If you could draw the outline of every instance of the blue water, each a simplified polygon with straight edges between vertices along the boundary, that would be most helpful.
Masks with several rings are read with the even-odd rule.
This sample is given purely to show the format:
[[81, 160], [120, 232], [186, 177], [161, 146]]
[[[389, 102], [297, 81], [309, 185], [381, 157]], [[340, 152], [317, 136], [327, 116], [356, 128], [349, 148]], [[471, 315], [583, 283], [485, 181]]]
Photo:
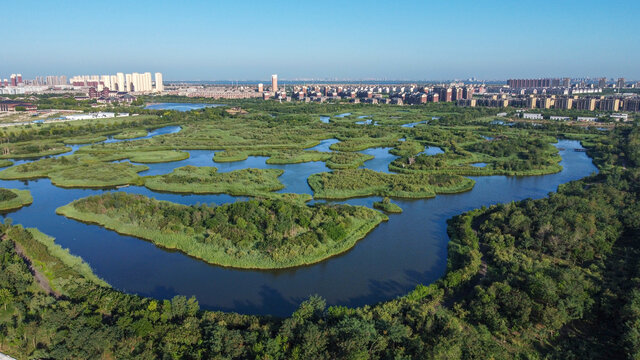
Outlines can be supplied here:
[[408, 128], [413, 128], [418, 125], [427, 123], [427, 120], [424, 121], [409, 123], [401, 125], [401, 127]]
[[427, 146], [424, 148], [426, 149], [417, 155], [424, 154], [430, 156], [431, 156], [444, 153], [444, 151], [439, 147], [431, 146]]
[[[319, 294], [331, 305], [360, 306], [394, 298], [408, 292], [418, 284], [428, 284], [441, 277], [446, 269], [447, 245], [446, 220], [453, 216], [478, 207], [528, 198], [541, 198], [561, 184], [589, 175], [597, 170], [585, 153], [573, 151], [580, 146], [578, 141], [561, 140], [556, 145], [560, 150], [562, 171], [556, 174], [532, 177], [512, 177], [500, 176], [472, 177], [477, 183], [472, 191], [453, 195], [440, 195], [433, 199], [413, 200], [393, 199], [405, 212], [391, 216], [389, 221], [381, 224], [350, 251], [312, 266], [273, 271], [239, 270], [210, 265], [177, 252], [161, 249], [146, 241], [118, 234], [95, 225], [84, 224], [55, 214], [55, 209], [76, 199], [102, 193], [104, 190], [64, 189], [53, 186], [48, 179], [29, 181], [0, 181], [2, 187], [31, 190], [34, 200], [33, 204], [6, 215], [24, 226], [35, 227], [56, 238], [56, 242], [87, 261], [98, 275], [119, 290], [162, 299], [170, 298], [179, 294], [188, 296], [195, 295], [203, 308], [257, 314], [289, 315], [308, 295]], [[280, 179], [285, 186], [283, 192], [312, 193], [305, 179], [313, 173], [329, 171], [322, 162], [287, 165], [267, 165], [264, 157], [250, 157], [244, 161], [228, 163], [213, 163], [214, 151], [191, 150], [189, 160], [149, 165], [150, 169], [141, 175], [165, 174], [183, 165], [215, 166], [224, 171], [253, 167], [260, 168], [277, 168], [285, 170]], [[153, 192], [143, 187], [131, 186], [120, 190], [184, 204], [208, 203], [219, 204], [245, 199], [226, 195], [184, 195]], [[373, 148], [361, 151], [377, 157], [364, 163], [365, 168], [388, 172], [388, 164], [397, 157], [388, 153], [390, 148]], [[379, 197], [348, 199], [349, 204], [371, 206]], [[315, 148], [326, 149], [336, 139], [327, 139]]]

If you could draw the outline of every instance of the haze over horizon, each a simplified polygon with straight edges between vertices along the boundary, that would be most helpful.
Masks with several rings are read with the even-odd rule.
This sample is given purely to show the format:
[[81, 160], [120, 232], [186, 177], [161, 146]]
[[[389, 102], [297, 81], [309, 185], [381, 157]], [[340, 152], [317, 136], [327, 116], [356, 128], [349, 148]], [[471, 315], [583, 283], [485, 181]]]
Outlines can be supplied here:
[[233, 3], [143, 1], [132, 3], [119, 0], [109, 2], [108, 7], [96, 2], [67, 1], [63, 7], [55, 2], [28, 1], [4, 2], [4, 29], [20, 36], [5, 37], [0, 59], [0, 77], [19, 72], [26, 78], [45, 75], [108, 74], [140, 71], [163, 72], [166, 81], [188, 80], [267, 80], [272, 73], [278, 73], [281, 79], [339, 79], [436, 80], [476, 78], [488, 80], [515, 77], [624, 77], [630, 80], [640, 79], [640, 68], [636, 64], [640, 54], [640, 38], [635, 27], [640, 9], [640, 2], [625, 0], [608, 2], [606, 7], [596, 1], [542, 1], [535, 4], [497, 1], [491, 6], [475, 1], [461, 1], [454, 4], [411, 1], [383, 2], [371, 1], [300, 3], [294, 1]]

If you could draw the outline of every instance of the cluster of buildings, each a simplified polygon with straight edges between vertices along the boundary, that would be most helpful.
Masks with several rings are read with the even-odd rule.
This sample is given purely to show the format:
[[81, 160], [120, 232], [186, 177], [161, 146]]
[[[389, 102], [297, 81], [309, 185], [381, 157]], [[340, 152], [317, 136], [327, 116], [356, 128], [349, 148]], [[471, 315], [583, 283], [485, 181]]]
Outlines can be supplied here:
[[[571, 78], [566, 77], [564, 78], [550, 78], [528, 79], [511, 79], [507, 80], [508, 87], [512, 89], [527, 89], [536, 88], [540, 89], [545, 88], [569, 88], [572, 86], [572, 82]], [[578, 83], [576, 87], [584, 87], [588, 85], [596, 86], [601, 89], [608, 87], [621, 89], [626, 87], [627, 85], [625, 78], [621, 77], [616, 80], [609, 80], [605, 77], [601, 77], [596, 80], [589, 79], [588, 81], [583, 80]]]
[[155, 73], [155, 88], [152, 80], [152, 76], [150, 72], [140, 73], [135, 72], [130, 74], [118, 73], [114, 75], [81, 75], [70, 77], [69, 83], [75, 87], [84, 87], [95, 88], [98, 92], [106, 88], [112, 91], [132, 93], [140, 93], [163, 92], [164, 88], [162, 73]]
[[154, 79], [149, 71], [144, 73], [132, 73], [130, 74], [118, 73], [114, 75], [82, 75], [74, 76], [68, 79], [63, 75], [51, 75], [44, 77], [38, 75], [35, 79], [27, 80], [23, 79], [21, 74], [13, 74], [7, 79], [0, 81], [0, 94], [56, 93], [73, 92], [78, 92], [87, 94], [91, 88], [100, 91], [107, 89], [113, 92], [122, 93], [135, 93], [139, 94], [150, 93], [163, 93], [164, 87], [162, 73], [155, 73]]
[[348, 100], [354, 103], [365, 103], [418, 104], [430, 102], [453, 102], [463, 99], [471, 99], [476, 91], [485, 91], [482, 87], [477, 89], [472, 86], [466, 86], [462, 83], [430, 86], [419, 86], [415, 84], [399, 85], [357, 85], [347, 84], [325, 85], [291, 85], [292, 90], [289, 96], [285, 88], [279, 89], [277, 81], [277, 75], [272, 75], [271, 92], [265, 90], [262, 84], [258, 84], [257, 92], [262, 94], [264, 99], [273, 98], [286, 101], [295, 100], [309, 102], [323, 102], [327, 100]]
[[37, 106], [29, 102], [9, 100], [0, 101], [0, 112], [14, 112], [18, 110], [31, 111], [35, 111], [37, 108]]
[[[523, 119], [534, 120], [542, 120], [546, 118], [540, 113], [527, 113], [521, 112], [521, 116]], [[624, 113], [614, 113], [608, 116], [613, 119], [619, 121], [628, 121], [628, 114]], [[597, 117], [576, 116], [574, 120], [581, 122], [592, 122], [597, 121], [600, 119]], [[566, 116], [552, 116], [547, 117], [551, 120], [562, 121], [568, 121], [572, 120], [572, 117]]]
[[594, 111], [598, 110], [603, 111], [619, 111], [636, 112], [640, 111], [640, 97], [636, 96], [558, 96], [554, 95], [544, 96], [536, 96], [532, 95], [524, 96], [510, 96], [505, 94], [499, 95], [494, 94], [472, 99], [465, 99], [457, 101], [457, 106], [472, 107], [480, 106], [495, 107], [509, 107], [533, 109], [544, 109], [583, 110]]

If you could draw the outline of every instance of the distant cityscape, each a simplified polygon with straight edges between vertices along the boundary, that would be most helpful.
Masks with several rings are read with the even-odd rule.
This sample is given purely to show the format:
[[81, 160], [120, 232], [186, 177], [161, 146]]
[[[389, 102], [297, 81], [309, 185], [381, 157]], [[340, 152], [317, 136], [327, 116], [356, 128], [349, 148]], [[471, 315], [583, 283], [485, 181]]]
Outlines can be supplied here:
[[[98, 103], [129, 103], [135, 101], [137, 95], [151, 94], [223, 99], [261, 98], [265, 100], [318, 102], [346, 100], [352, 103], [388, 104], [405, 105], [445, 102], [464, 107], [510, 107], [528, 109], [551, 109], [599, 111], [616, 111], [640, 112], [640, 82], [629, 82], [622, 78], [613, 79], [601, 78], [591, 79], [553, 78], [523, 79], [509, 79], [505, 82], [485, 84], [474, 78], [446, 83], [400, 83], [382, 84], [350, 83], [311, 84], [299, 83], [279, 84], [278, 74], [271, 75], [271, 84], [219, 84], [187, 82], [164, 83], [162, 73], [156, 72], [153, 79], [150, 72], [138, 73], [120, 73], [108, 75], [78, 75], [68, 78], [63, 75], [42, 76], [27, 80], [20, 74], [12, 74], [0, 83], [0, 94], [14, 95], [21, 94], [73, 94], [78, 99], [96, 99]], [[0, 111], [12, 111], [5, 101], [5, 106], [0, 106]]]

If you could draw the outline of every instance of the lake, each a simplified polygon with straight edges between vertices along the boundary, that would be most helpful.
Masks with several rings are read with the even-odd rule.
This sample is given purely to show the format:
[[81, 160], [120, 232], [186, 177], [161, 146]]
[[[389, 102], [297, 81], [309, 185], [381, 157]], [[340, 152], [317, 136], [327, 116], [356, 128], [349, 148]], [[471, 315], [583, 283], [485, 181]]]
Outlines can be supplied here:
[[[33, 204], [4, 216], [12, 218], [14, 223], [36, 228], [55, 238], [58, 243], [89, 263], [97, 275], [119, 290], [165, 300], [176, 295], [196, 296], [202, 308], [256, 314], [290, 315], [303, 300], [314, 294], [323, 296], [329, 305], [360, 306], [390, 299], [405, 294], [419, 284], [429, 284], [441, 277], [446, 270], [448, 237], [446, 231], [446, 220], [453, 216], [478, 207], [528, 198], [542, 198], [561, 184], [587, 176], [597, 170], [585, 153], [573, 151], [581, 148], [578, 141], [560, 140], [556, 145], [561, 151], [563, 171], [552, 175], [527, 177], [485, 176], [472, 178], [477, 182], [473, 191], [421, 200], [393, 200], [405, 211], [400, 215], [390, 215], [389, 221], [381, 224], [349, 251], [311, 266], [271, 271], [239, 270], [207, 264], [178, 252], [161, 249], [149, 242], [55, 215], [55, 209], [76, 199], [105, 192], [91, 189], [64, 189], [52, 185], [49, 179], [26, 181], [0, 181], [1, 187], [31, 190], [34, 200]], [[170, 163], [148, 164], [150, 169], [140, 175], [164, 174], [184, 165], [215, 166], [224, 171], [248, 168], [276, 168], [286, 170], [280, 179], [286, 187], [282, 192], [311, 193], [306, 179], [312, 174], [329, 170], [323, 162], [283, 165], [269, 165], [265, 163], [266, 157], [250, 157], [242, 162], [214, 163], [212, 159], [215, 151], [193, 150], [189, 159]], [[184, 195], [153, 192], [143, 187], [131, 186], [120, 190], [184, 204], [209, 203], [221, 204], [247, 198], [225, 195]], [[361, 152], [374, 155], [375, 159], [365, 162], [363, 167], [388, 173], [387, 165], [397, 157], [388, 153], [391, 148], [371, 148]], [[371, 206], [380, 197], [369, 197], [343, 201], [349, 204]], [[165, 127], [148, 134], [145, 138], [180, 131], [175, 127]], [[312, 149], [326, 151], [337, 139], [326, 139]]]

